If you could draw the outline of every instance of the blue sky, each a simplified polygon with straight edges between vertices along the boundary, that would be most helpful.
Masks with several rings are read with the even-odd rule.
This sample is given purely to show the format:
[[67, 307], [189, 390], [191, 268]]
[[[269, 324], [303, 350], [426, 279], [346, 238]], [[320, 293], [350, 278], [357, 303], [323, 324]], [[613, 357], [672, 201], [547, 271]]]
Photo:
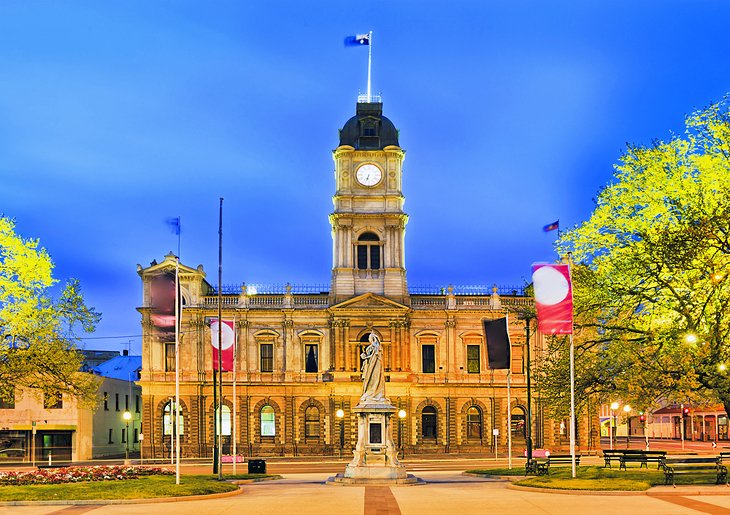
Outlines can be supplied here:
[[373, 30], [373, 90], [383, 96], [384, 112], [400, 130], [400, 143], [407, 153], [404, 169], [405, 211], [411, 216], [406, 235], [408, 276], [410, 285], [523, 284], [532, 262], [553, 259], [553, 233], [542, 233], [542, 226], [559, 218], [564, 229], [589, 217], [596, 193], [606, 184], [626, 143], [645, 144], [683, 130], [683, 117], [730, 92], [729, 3], [725, 1], [497, 2], [478, 1], [260, 2], [113, 1], [107, 2], [4, 0], [0, 8], [0, 212], [15, 218], [21, 235], [39, 238], [56, 263], [57, 278], [79, 277], [88, 302], [104, 314], [94, 340], [83, 340], [88, 348], [120, 349], [128, 339], [139, 353], [141, 286], [135, 269], [176, 248], [176, 239], [163, 222], [169, 216], [183, 217], [182, 261], [192, 267], [202, 263], [212, 283], [217, 281], [218, 197], [224, 197], [224, 283], [329, 283], [332, 243], [328, 221], [334, 188], [331, 152], [338, 143], [337, 131], [354, 112], [357, 94], [366, 88], [367, 49], [343, 47], [343, 37]]

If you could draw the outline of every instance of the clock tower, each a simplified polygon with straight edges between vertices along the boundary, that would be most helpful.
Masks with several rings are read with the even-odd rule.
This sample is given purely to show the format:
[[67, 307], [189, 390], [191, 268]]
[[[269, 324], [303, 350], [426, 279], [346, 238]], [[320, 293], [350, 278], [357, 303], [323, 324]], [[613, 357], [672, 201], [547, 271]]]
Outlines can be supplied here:
[[358, 102], [355, 116], [349, 119], [340, 131], [339, 146], [333, 151], [336, 191], [333, 199], [334, 211], [330, 216], [333, 241], [333, 258], [331, 294], [335, 303], [367, 292], [385, 296], [402, 303], [406, 301], [408, 295], [405, 270], [404, 237], [408, 217], [403, 211], [404, 197], [402, 193], [402, 165], [405, 155], [398, 142], [398, 132], [393, 123], [382, 114], [382, 102]]

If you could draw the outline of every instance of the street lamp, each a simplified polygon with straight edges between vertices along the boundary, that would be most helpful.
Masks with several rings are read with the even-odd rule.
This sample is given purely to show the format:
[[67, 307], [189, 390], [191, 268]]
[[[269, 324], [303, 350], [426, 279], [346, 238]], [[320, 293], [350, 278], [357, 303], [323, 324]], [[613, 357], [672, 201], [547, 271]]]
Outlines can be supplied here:
[[626, 415], [627, 436], [626, 441], [626, 447], [628, 450], [629, 446], [630, 433], [629, 418], [629, 414], [631, 410], [631, 408], [629, 404], [625, 405], [623, 409]]
[[402, 443], [402, 427], [401, 429], [403, 419], [408, 415], [404, 409], [400, 409], [398, 412], [398, 446], [403, 458], [404, 454]]
[[337, 409], [336, 413], [336, 417], [340, 420], [340, 440], [339, 438], [340, 451], [339, 455], [341, 459], [342, 457], [344, 442], [344, 411], [341, 409]]
[[610, 448], [612, 451], [614, 447], [613, 444], [613, 426], [615, 418], [615, 412], [619, 406], [619, 402], [614, 402], [610, 404], [611, 414], [609, 424], [609, 438]]
[[123, 419], [125, 420], [126, 426], [125, 450], [125, 465], [130, 465], [129, 454], [129, 421], [131, 420], [132, 416], [128, 410], [123, 413]]

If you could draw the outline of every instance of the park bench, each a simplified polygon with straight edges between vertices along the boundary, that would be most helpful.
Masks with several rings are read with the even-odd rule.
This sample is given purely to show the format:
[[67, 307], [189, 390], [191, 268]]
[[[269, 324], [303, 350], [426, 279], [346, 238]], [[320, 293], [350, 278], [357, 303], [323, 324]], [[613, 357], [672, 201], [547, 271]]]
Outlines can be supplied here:
[[675, 478], [677, 474], [690, 474], [715, 473], [715, 484], [727, 483], [727, 467], [719, 463], [720, 457], [692, 457], [690, 458], [666, 458], [664, 462], [665, 486], [671, 482], [672, 486], [675, 486]]
[[656, 451], [643, 451], [646, 457], [646, 462], [657, 463], [657, 469], [661, 469], [666, 458], [667, 451], [662, 451], [658, 450]]
[[643, 467], [647, 467], [647, 457], [645, 451], [637, 450], [631, 450], [627, 449], [622, 451], [622, 453], [620, 457], [619, 470], [626, 470], [628, 463], [639, 463], [640, 468]]
[[604, 467], [611, 468], [611, 461], [616, 461], [620, 462], [620, 459], [623, 454], [623, 450], [617, 450], [612, 449], [608, 450], [602, 450], [604, 461]]
[[718, 457], [718, 462], [719, 464], [723, 464], [724, 460], [730, 462], [730, 452], [723, 451], [722, 453], [721, 451]]
[[[538, 461], [536, 465], [536, 469], [537, 475], [546, 475], [549, 473], [549, 469], [551, 465], [570, 465], [572, 461], [571, 455], [550, 455], [546, 461]], [[575, 455], [575, 461], [577, 467], [580, 463], [580, 455]]]

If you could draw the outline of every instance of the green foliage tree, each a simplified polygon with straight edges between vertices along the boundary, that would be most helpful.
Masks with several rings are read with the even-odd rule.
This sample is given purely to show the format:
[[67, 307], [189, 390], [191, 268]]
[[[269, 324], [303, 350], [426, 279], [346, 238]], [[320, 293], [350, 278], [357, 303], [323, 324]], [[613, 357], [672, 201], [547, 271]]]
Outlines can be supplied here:
[[[652, 408], [660, 402], [722, 402], [730, 414], [730, 322], [730, 123], [730, 104], [727, 98], [687, 117], [685, 134], [644, 147], [630, 147], [615, 167], [615, 181], [600, 192], [590, 219], [563, 234], [556, 245], [560, 256], [572, 256], [575, 312], [576, 391], [583, 403], [594, 393], [604, 401], [616, 395], [638, 407]], [[547, 394], [565, 392], [567, 381], [567, 340], [552, 339], [541, 374]]]
[[18, 387], [32, 388], [36, 392], [51, 396], [64, 393], [74, 396], [85, 406], [95, 406], [98, 381], [92, 374], [79, 372], [83, 359], [75, 344], [75, 332], [79, 327], [86, 332], [92, 332], [100, 319], [100, 314], [84, 304], [79, 281], [72, 279], [67, 281], [59, 297], [54, 300], [50, 295], [50, 289], [57, 281], [52, 277], [53, 263], [45, 249], [39, 247], [37, 240], [25, 239], [16, 234], [14, 221], [0, 215], [0, 397], [11, 398]]

